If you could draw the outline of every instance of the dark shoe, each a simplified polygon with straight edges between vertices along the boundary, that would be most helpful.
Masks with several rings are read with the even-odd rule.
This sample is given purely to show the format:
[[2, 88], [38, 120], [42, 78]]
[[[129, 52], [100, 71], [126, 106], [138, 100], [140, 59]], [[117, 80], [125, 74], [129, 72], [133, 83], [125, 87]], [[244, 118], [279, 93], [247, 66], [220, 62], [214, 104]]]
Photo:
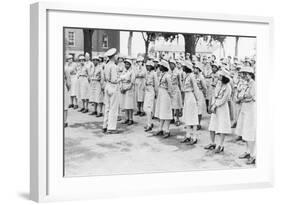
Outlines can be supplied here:
[[101, 114], [103, 113], [100, 113], [95, 116], [98, 118], [104, 116]]
[[224, 151], [224, 146], [220, 146], [220, 145], [215, 149], [215, 153], [218, 154]]
[[78, 112], [82, 112], [86, 109], [84, 108], [80, 108], [82, 109], [78, 110]]
[[126, 120], [120, 124], [128, 124], [129, 122], [128, 118], [127, 120]]
[[118, 131], [116, 130], [107, 130], [106, 134], [118, 134]]
[[238, 159], [249, 159], [250, 158], [250, 154], [246, 152], [244, 153], [238, 157], [240, 158]]
[[250, 157], [246, 163], [248, 165], [252, 165], [256, 163], [256, 159], [254, 157]]
[[173, 119], [169, 122], [172, 124], [176, 123], [175, 122], [175, 120]]
[[129, 120], [128, 125], [130, 125], [134, 124], [133, 120]]
[[243, 136], [238, 136], [235, 140], [236, 142], [244, 140], [242, 138], [242, 137]]
[[141, 117], [146, 115], [145, 114], [144, 112], [143, 112], [142, 112], [139, 114]]
[[182, 109], [179, 113], [179, 117], [182, 117], [183, 115]]
[[68, 123], [64, 123], [64, 127], [68, 127]]
[[191, 137], [185, 137], [184, 139], [179, 142], [183, 143], [188, 142], [191, 140]]
[[169, 138], [171, 136], [169, 132], [166, 132], [163, 137], [164, 138]]
[[92, 112], [88, 115], [96, 115], [96, 112]]
[[201, 125], [198, 125], [197, 128], [197, 130], [201, 130], [202, 129]]
[[161, 130], [162, 131], [159, 131], [152, 135], [156, 136], [160, 136], [164, 134], [165, 133]]
[[148, 127], [146, 127], [144, 131], [147, 132], [152, 131], [153, 126], [152, 125]]
[[231, 127], [232, 128], [236, 128], [237, 124], [237, 122], [234, 122]]
[[83, 109], [85, 110], [81, 112], [83, 113], [88, 113], [90, 111], [88, 109]]
[[74, 105], [73, 109], [78, 109], [78, 105]]
[[69, 108], [73, 108], [74, 106], [75, 105], [71, 104], [67, 107]]
[[189, 142], [185, 143], [188, 145], [193, 145], [197, 143], [199, 141], [196, 139], [191, 138]]
[[137, 116], [141, 114], [141, 113], [139, 110], [138, 112], [133, 115]]
[[203, 148], [207, 150], [212, 150], [216, 148], [216, 144], [210, 144], [206, 146]]
[[176, 121], [176, 126], [180, 126], [180, 121]]
[[104, 133], [108, 132], [107, 131], [107, 128], [103, 128], [102, 131]]
[[121, 121], [123, 119], [119, 116], [118, 115], [117, 121]]

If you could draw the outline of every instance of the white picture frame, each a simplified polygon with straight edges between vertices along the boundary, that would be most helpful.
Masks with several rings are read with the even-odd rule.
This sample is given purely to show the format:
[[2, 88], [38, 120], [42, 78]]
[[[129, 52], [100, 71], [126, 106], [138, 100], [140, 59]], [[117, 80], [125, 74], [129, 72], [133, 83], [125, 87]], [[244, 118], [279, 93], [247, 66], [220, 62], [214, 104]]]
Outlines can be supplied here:
[[[273, 187], [273, 135], [270, 141], [259, 136], [264, 136], [270, 125], [270, 120], [262, 121], [262, 119], [272, 119], [271, 113], [263, 109], [271, 105], [270, 98], [271, 92], [267, 92], [271, 86], [269, 74], [262, 69], [258, 71], [257, 79], [258, 89], [258, 156], [257, 167], [253, 169], [233, 170], [218, 170], [170, 173], [111, 176], [102, 176], [73, 178], [67, 179], [63, 178], [61, 163], [62, 149], [60, 136], [62, 136], [61, 128], [54, 123], [62, 122], [62, 115], [53, 113], [62, 108], [53, 104], [62, 105], [62, 95], [60, 91], [54, 92], [56, 86], [61, 86], [62, 72], [48, 69], [50, 65], [62, 66], [62, 62], [54, 60], [50, 51], [55, 48], [53, 43], [50, 47], [50, 42], [59, 42], [54, 36], [58, 33], [49, 33], [51, 29], [61, 28], [67, 16], [75, 15], [77, 20], [72, 22], [74, 26], [87, 27], [93, 22], [82, 21], [92, 15], [97, 18], [102, 15], [106, 19], [104, 23], [106, 28], [115, 27], [110, 22], [111, 17], [120, 17], [120, 25], [125, 29], [132, 29], [129, 24], [122, 23], [122, 19], [127, 18], [138, 23], [141, 18], [149, 22], [158, 21], [159, 29], [164, 29], [166, 25], [160, 23], [167, 22], [172, 27], [171, 22], [183, 21], [190, 22], [211, 22], [215, 27], [222, 22], [228, 31], [228, 23], [237, 28], [237, 34], [256, 34], [258, 41], [258, 50], [257, 54], [258, 62], [257, 68], [269, 67], [274, 72], [272, 64], [273, 36], [273, 19], [269, 17], [248, 16], [207, 13], [198, 13], [186, 11], [165, 11], [118, 8], [103, 8], [97, 7], [93, 4], [55, 3], [40, 2], [31, 5], [30, 14], [30, 75], [31, 79], [30, 86], [30, 116], [31, 122], [30, 133], [30, 198], [36, 202], [46, 201], [80, 199], [151, 194], [175, 193], [195, 191], [217, 190], [266, 187]], [[138, 30], [144, 30], [148, 25], [139, 25]], [[99, 22], [97, 27], [102, 27], [103, 22]], [[223, 34], [223, 31], [217, 30], [217, 34]], [[197, 24], [194, 29], [200, 30]], [[64, 47], [58, 43], [55, 46]], [[56, 25], [52, 24], [56, 18]], [[61, 51], [58, 57], [63, 56]], [[65, 26], [70, 26], [68, 21]]]

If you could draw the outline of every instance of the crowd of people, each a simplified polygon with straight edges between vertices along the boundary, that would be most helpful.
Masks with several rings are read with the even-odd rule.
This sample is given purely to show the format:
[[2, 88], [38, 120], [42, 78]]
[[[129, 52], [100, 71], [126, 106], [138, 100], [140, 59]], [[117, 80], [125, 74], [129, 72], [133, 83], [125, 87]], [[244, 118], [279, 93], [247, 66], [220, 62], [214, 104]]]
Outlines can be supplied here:
[[216, 153], [224, 152], [224, 140], [227, 134], [237, 135], [236, 141], [242, 140], [246, 142], [245, 152], [238, 157], [242, 159], [247, 159], [246, 164], [255, 164], [256, 158], [255, 148], [256, 128], [256, 95], [255, 78], [256, 62], [254, 58], [247, 57], [240, 59], [230, 56], [226, 58], [216, 59], [215, 55], [205, 56], [186, 54], [185, 58], [174, 59], [162, 55], [160, 59], [150, 56], [146, 57], [140, 56], [136, 58], [120, 55], [115, 48], [111, 48], [102, 56], [93, 56], [91, 60], [88, 53], [78, 56], [78, 61], [74, 62], [74, 56], [68, 55], [66, 59], [64, 74], [65, 96], [65, 126], [67, 126], [67, 109], [73, 109], [84, 114], [92, 115], [98, 118], [103, 116], [103, 132], [109, 134], [116, 134], [118, 121], [129, 126], [134, 124], [134, 116], [138, 116], [146, 120], [145, 132], [151, 132], [154, 128], [153, 119], [157, 119], [159, 123], [158, 130], [153, 134], [165, 138], [170, 138], [170, 124], [177, 126], [183, 126], [187, 133], [181, 143], [194, 146], [198, 140], [198, 130], [202, 129], [201, 125], [202, 117], [210, 114], [210, 120], [208, 124], [208, 129], [210, 133], [210, 143], [203, 148], [207, 150], [212, 150]]

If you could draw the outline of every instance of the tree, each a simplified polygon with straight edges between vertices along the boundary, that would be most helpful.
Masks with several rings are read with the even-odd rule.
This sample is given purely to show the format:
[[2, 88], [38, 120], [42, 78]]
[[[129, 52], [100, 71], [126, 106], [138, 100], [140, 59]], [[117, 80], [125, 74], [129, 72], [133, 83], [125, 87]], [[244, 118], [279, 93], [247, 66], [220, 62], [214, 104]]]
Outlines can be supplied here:
[[238, 48], [239, 36], [236, 36], [235, 39], [235, 56], [238, 56]]
[[142, 36], [145, 43], [145, 51], [144, 60], [146, 61], [148, 53], [148, 49], [151, 42], [155, 41], [158, 36], [159, 38], [160, 33], [152, 32], [142, 32]]
[[209, 41], [208, 39], [210, 45], [214, 42], [218, 42], [220, 45], [223, 51], [223, 55], [225, 58], [225, 51], [224, 42], [226, 38], [226, 36], [222, 35], [210, 35]]
[[133, 31], [131, 31], [129, 32], [128, 43], [128, 55], [131, 56], [132, 54], [132, 45]]
[[84, 43], [84, 54], [89, 53], [90, 55], [90, 60], [92, 57], [92, 37], [94, 30], [95, 29], [83, 29]]

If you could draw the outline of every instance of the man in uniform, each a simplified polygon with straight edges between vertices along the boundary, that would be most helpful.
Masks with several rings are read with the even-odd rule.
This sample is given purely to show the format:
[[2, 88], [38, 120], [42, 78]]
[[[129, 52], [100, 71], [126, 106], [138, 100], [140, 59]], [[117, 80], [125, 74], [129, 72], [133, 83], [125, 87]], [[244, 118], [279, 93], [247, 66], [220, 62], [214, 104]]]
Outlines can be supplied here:
[[208, 60], [206, 56], [203, 56], [202, 63], [202, 73], [205, 79], [207, 89], [206, 94], [206, 102], [207, 112], [209, 112], [208, 107], [209, 109], [209, 103], [211, 99], [212, 87], [211, 83], [212, 81], [212, 68], [210, 64], [210, 62], [208, 62]]
[[105, 107], [104, 113], [103, 132], [105, 133], [111, 134], [116, 132], [117, 124], [118, 112], [119, 102], [118, 95], [119, 97], [118, 81], [117, 64], [116, 66], [117, 56], [117, 49], [115, 48], [110, 48], [104, 55], [108, 57], [109, 59], [108, 63], [106, 64], [104, 69], [105, 85], [104, 101]]

